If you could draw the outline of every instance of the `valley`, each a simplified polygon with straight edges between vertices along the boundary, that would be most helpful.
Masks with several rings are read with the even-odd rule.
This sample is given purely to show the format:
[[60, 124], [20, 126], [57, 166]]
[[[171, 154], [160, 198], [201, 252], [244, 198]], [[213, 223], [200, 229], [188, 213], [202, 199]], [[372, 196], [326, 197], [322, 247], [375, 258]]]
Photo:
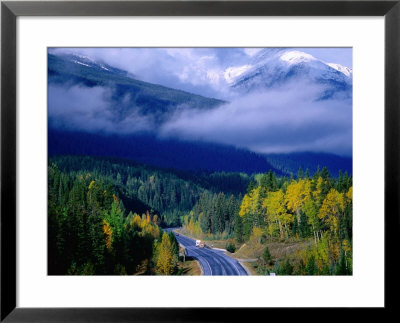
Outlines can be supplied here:
[[[146, 165], [125, 159], [82, 156], [58, 156], [49, 159], [49, 211], [52, 217], [49, 223], [50, 243], [58, 248], [50, 248], [51, 259], [55, 261], [54, 265], [49, 264], [49, 272], [53, 274], [72, 273], [108, 274], [108, 265], [115, 272], [119, 270], [134, 275], [145, 263], [145, 275], [157, 272], [157, 250], [160, 246], [158, 241], [173, 239], [167, 244], [176, 251], [169, 258], [174, 259], [168, 272], [172, 274], [179, 264], [178, 245], [168, 227], [183, 227], [181, 232], [196, 239], [202, 239], [212, 246], [230, 250], [233, 257], [258, 259], [255, 264], [258, 274], [275, 271], [284, 274], [279, 264], [289, 262], [293, 268], [288, 274], [303, 274], [310, 259], [315, 261], [315, 273], [334, 274], [341, 261], [341, 253], [347, 251], [346, 261], [350, 261], [351, 253], [343, 247], [343, 242], [348, 247], [352, 237], [351, 218], [351, 202], [352, 178], [346, 174], [336, 179], [330, 176], [326, 168], [310, 177], [306, 175], [292, 179], [278, 176], [270, 170], [265, 173], [248, 175], [243, 173], [214, 172], [192, 173], [178, 172]], [[296, 252], [276, 252], [278, 245], [291, 244]], [[92, 245], [96, 240], [99, 245], [88, 254], [86, 249], [79, 249], [81, 244]], [[194, 249], [188, 256], [198, 259], [200, 254]], [[270, 247], [273, 257], [264, 259], [264, 254]], [[183, 237], [177, 237], [179, 244], [192, 245], [189, 240], [182, 242]], [[93, 225], [103, 229], [96, 236], [90, 236], [96, 232]], [[101, 249], [103, 235], [110, 235]], [[76, 243], [76, 250], [71, 253], [72, 241]], [[212, 240], [219, 240], [219, 245], [213, 246]], [[322, 251], [326, 258], [319, 258]], [[222, 272], [214, 267], [214, 273]], [[83, 260], [93, 259], [89, 264]], [[72, 233], [69, 228], [77, 228]], [[107, 264], [107, 260], [116, 265]], [[59, 267], [61, 263], [66, 267]]]
[[[352, 275], [352, 203], [353, 199], [352, 136], [352, 69], [337, 63], [327, 62], [299, 49], [283, 48], [266, 48], [255, 51], [237, 48], [203, 49], [126, 49], [125, 66], [102, 49], [90, 50], [95, 56], [85, 55], [85, 49], [48, 49], [48, 275], [57, 275], [272, 275]], [[152, 67], [135, 65], [135, 59], [143, 56], [153, 57]], [[188, 251], [189, 263], [185, 264], [182, 258], [182, 247]], [[212, 248], [200, 248], [193, 243], [198, 239]], [[237, 260], [246, 262], [246, 270]]]

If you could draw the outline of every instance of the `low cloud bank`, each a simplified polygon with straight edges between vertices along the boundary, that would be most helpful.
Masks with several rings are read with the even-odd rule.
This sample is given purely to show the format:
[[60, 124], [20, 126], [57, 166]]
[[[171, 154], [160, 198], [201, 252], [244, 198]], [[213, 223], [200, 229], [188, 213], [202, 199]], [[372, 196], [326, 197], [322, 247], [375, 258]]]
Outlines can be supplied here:
[[55, 85], [49, 85], [49, 123], [52, 128], [125, 135], [143, 132], [153, 133], [161, 138], [176, 138], [182, 140], [212, 142], [237, 146], [261, 153], [282, 153], [298, 151], [311, 151], [333, 153], [341, 155], [352, 156], [352, 100], [335, 100], [315, 101], [322, 89], [314, 85], [297, 83], [274, 90], [238, 97], [231, 102], [211, 110], [199, 110], [187, 108], [178, 108], [174, 114], [168, 116], [161, 124], [156, 121], [155, 116], [141, 114], [140, 109], [133, 106], [128, 109], [123, 104], [124, 100], [120, 98], [116, 101], [111, 88], [103, 87], [84, 87], [80, 86], [66, 87]]
[[107, 134], [130, 134], [147, 131], [153, 131], [154, 127], [154, 120], [150, 117], [140, 115], [135, 107], [130, 107], [128, 114], [125, 109], [121, 109], [125, 100], [120, 98], [117, 102], [113, 99], [113, 93], [112, 89], [104, 87], [91, 87], [75, 86], [69, 87], [50, 85], [48, 92], [49, 116], [49, 125], [53, 128], [64, 130], [81, 131], [94, 133], [99, 132]]
[[261, 153], [280, 153], [298, 151], [313, 151], [334, 153], [348, 156], [352, 154], [352, 100], [337, 100], [317, 101], [313, 100], [319, 90], [311, 85], [302, 89], [286, 87], [279, 90], [245, 96], [211, 111], [185, 110], [174, 116], [158, 131], [161, 136], [172, 136], [187, 140], [195, 140], [210, 141], [242, 147]]

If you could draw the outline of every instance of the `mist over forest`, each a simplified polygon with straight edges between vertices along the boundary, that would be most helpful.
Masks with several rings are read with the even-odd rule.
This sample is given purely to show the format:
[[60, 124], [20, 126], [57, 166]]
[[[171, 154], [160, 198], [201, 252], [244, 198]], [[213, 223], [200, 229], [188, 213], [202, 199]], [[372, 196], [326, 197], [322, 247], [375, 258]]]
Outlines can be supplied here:
[[[48, 213], [49, 275], [223, 275], [238, 274], [267, 275], [352, 275], [352, 93], [353, 89], [352, 51], [348, 48], [49, 48], [48, 55]], [[216, 254], [213, 246], [226, 251], [224, 255]], [[236, 259], [248, 259], [248, 264], [239, 263]], [[188, 251], [189, 263], [181, 256]]]

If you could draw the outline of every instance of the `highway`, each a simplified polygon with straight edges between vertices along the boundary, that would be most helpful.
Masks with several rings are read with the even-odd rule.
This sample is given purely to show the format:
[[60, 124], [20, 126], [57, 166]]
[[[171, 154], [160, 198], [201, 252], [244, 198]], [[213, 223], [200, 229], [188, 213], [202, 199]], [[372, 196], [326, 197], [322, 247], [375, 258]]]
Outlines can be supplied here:
[[226, 255], [224, 251], [220, 250], [205, 248], [196, 247], [195, 240], [189, 238], [180, 234], [174, 233], [179, 243], [186, 248], [186, 255], [197, 259], [202, 266], [204, 275], [220, 276], [243, 275], [247, 275], [247, 273], [240, 263], [236, 260]]

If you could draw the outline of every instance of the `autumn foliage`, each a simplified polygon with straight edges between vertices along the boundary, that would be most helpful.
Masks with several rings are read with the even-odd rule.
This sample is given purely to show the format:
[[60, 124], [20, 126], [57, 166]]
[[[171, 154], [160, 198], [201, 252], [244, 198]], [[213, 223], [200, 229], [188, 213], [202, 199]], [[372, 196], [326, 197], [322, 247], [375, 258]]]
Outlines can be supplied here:
[[[352, 179], [345, 174], [340, 173], [337, 179], [330, 177], [328, 171], [325, 167], [322, 171], [317, 171], [313, 177], [301, 175], [296, 179], [278, 178], [271, 172], [262, 175], [256, 183], [252, 183], [247, 192], [242, 198], [235, 222], [235, 235], [238, 242], [245, 241], [251, 248], [255, 248], [265, 241], [291, 241], [310, 240], [314, 242], [310, 248], [298, 254], [301, 263], [295, 268], [291, 268], [290, 272], [304, 275], [308, 273], [317, 274], [338, 274], [337, 268], [342, 268], [339, 272], [343, 274], [351, 274], [352, 267]], [[204, 233], [201, 229], [201, 215], [197, 218], [192, 212], [184, 221], [184, 226], [191, 235], [200, 236]], [[213, 209], [214, 213], [218, 212], [218, 206], [216, 203]], [[293, 265], [285, 263], [286, 269]]]

